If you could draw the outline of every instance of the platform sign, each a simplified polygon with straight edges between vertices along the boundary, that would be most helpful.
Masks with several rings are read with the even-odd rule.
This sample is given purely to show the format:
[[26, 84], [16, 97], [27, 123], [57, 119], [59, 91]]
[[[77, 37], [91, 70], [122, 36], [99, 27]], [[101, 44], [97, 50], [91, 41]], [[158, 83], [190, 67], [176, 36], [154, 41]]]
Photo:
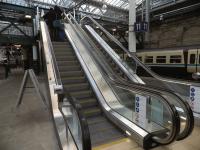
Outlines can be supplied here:
[[141, 22], [136, 22], [134, 25], [134, 31], [136, 32], [140, 32], [141, 30]]
[[190, 96], [189, 103], [191, 107], [194, 112], [200, 112], [200, 87], [192, 86], [190, 86]]
[[137, 32], [147, 32], [148, 30], [148, 22], [136, 22], [134, 25], [134, 31]]
[[141, 22], [141, 31], [143, 32], [147, 32], [148, 30], [148, 22]]
[[135, 101], [135, 108], [136, 116], [135, 120], [136, 122], [137, 123], [142, 126], [145, 127], [146, 123], [146, 116], [147, 102], [147, 98], [138, 94], [136, 94]]

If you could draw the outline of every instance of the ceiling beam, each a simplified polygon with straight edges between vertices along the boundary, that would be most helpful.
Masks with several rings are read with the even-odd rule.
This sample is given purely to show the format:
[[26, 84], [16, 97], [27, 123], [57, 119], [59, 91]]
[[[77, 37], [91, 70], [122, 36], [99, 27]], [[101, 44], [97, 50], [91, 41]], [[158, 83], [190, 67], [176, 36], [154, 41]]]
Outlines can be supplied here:
[[94, 0], [87, 0], [86, 3], [92, 6], [93, 6], [97, 7], [102, 8], [102, 7], [105, 3], [107, 7], [107, 9], [113, 10], [111, 11], [116, 11], [122, 13], [128, 13], [129, 10], [128, 9], [124, 9], [113, 5], [107, 4], [106, 3]]
[[12, 10], [16, 12], [25, 14], [33, 16], [31, 15], [34, 15], [36, 13], [36, 9], [34, 8], [26, 7], [12, 4], [1, 2], [0, 3], [0, 9], [3, 9]]

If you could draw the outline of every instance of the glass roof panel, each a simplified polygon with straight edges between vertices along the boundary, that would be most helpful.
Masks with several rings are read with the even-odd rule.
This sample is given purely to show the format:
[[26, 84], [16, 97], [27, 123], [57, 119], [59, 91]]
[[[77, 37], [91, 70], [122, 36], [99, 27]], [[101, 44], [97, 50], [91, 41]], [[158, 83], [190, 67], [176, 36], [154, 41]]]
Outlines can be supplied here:
[[[55, 4], [65, 7], [71, 6], [69, 5], [74, 1], [74, 2], [76, 1], [77, 3], [77, 0], [0, 0], [3, 2], [5, 2], [13, 4], [25, 6], [29, 6], [30, 4], [30, 3], [34, 5], [42, 5], [46, 7], [46, 6], [49, 7], [45, 4], [55, 5], [57, 5]], [[131, 0], [95, 0], [93, 1], [98, 1], [104, 3], [108, 5], [113, 5], [111, 6], [118, 7], [124, 9], [128, 9], [129, 7], [129, 1]], [[144, 0], [136, 0], [136, 6], [140, 5], [143, 2], [141, 1], [146, 1]]]

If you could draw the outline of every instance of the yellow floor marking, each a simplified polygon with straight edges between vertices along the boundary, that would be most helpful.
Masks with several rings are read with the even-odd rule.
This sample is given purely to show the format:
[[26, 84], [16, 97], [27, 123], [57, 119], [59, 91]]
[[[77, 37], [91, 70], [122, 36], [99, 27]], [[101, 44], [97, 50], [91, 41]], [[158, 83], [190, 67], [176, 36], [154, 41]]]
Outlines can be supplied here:
[[97, 146], [91, 149], [94, 150], [101, 150], [105, 148], [110, 147], [117, 144], [121, 143], [126, 142], [130, 139], [127, 138], [123, 138], [123, 139], [118, 140], [105, 144], [98, 146]]

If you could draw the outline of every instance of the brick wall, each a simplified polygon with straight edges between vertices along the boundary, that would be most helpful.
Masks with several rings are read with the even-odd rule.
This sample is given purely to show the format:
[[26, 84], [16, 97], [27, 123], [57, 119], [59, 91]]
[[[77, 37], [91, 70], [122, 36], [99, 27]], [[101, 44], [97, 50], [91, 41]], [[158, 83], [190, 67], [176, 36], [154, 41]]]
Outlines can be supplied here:
[[181, 46], [200, 45], [200, 16], [188, 17], [189, 18], [183, 16], [182, 19], [173, 19], [173, 20], [161, 23], [160, 24], [152, 23], [150, 29], [151, 29], [150, 34], [150, 42], [144, 47], [149, 48], [163, 48]]

